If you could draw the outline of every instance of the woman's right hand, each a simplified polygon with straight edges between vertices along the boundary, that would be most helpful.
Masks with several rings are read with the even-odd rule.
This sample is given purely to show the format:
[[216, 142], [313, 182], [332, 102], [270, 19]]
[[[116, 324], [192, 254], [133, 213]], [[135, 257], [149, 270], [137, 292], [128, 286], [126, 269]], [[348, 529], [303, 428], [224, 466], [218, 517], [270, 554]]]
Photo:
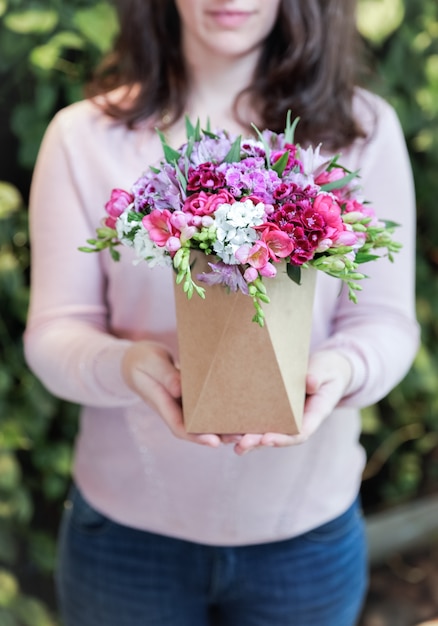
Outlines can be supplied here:
[[195, 435], [187, 433], [185, 429], [181, 404], [181, 379], [180, 372], [175, 365], [172, 357], [168, 350], [161, 344], [149, 341], [137, 341], [127, 348], [121, 364], [122, 375], [126, 383], [143, 401], [154, 409], [163, 419], [173, 434], [178, 438], [213, 447], [217, 447], [222, 443], [218, 435], [210, 434]]

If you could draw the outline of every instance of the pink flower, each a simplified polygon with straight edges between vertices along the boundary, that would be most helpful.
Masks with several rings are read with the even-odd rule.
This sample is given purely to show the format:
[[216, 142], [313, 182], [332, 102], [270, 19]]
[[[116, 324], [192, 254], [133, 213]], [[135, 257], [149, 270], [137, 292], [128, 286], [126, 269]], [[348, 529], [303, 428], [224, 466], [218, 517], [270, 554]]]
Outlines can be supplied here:
[[320, 186], [339, 180], [345, 177], [346, 173], [342, 168], [336, 168], [336, 167], [328, 171], [324, 171], [319, 174], [315, 179], [315, 183]]
[[180, 211], [176, 211], [171, 214], [170, 220], [171, 226], [180, 231], [191, 223], [189, 220], [189, 216], [187, 216], [184, 212]]
[[277, 272], [276, 268], [270, 263], [268, 262], [266, 265], [261, 268], [260, 268], [259, 272], [261, 276], [272, 278], [276, 276]]
[[116, 188], [112, 190], [110, 198], [105, 205], [105, 209], [109, 216], [105, 221], [105, 225], [111, 228], [114, 228], [116, 223], [117, 218], [121, 215], [134, 200], [134, 196], [130, 193], [122, 189]]
[[243, 275], [244, 278], [247, 283], [250, 283], [257, 279], [259, 275], [258, 271], [253, 267], [249, 266], [245, 271]]
[[156, 209], [149, 214], [143, 217], [142, 223], [148, 232], [150, 239], [160, 247], [166, 246], [167, 241], [176, 234], [172, 226], [171, 219], [172, 214], [166, 209], [162, 211]]
[[167, 240], [165, 244], [166, 249], [171, 253], [175, 253], [180, 247], [181, 249], [181, 241], [178, 237], [174, 236], [170, 236]]
[[273, 224], [265, 224], [260, 227], [257, 227], [257, 230], [262, 230], [262, 234], [261, 239], [266, 245], [268, 249], [271, 260], [277, 261], [280, 258], [285, 258], [290, 255], [294, 248], [294, 244], [288, 234], [280, 230], [279, 227]]
[[247, 263], [256, 269], [260, 269], [268, 263], [270, 257], [268, 248], [264, 242], [260, 241], [256, 241], [252, 246], [245, 244], [241, 246], [234, 254], [240, 263]]
[[355, 246], [358, 241], [358, 234], [353, 231], [348, 230], [344, 230], [338, 237], [336, 241], [337, 246]]
[[323, 217], [326, 226], [324, 235], [329, 237], [334, 241], [344, 229], [344, 225], [341, 216], [341, 209], [339, 205], [331, 195], [321, 193], [323, 194], [318, 194], [314, 200], [313, 209]]
[[192, 213], [193, 215], [200, 216], [210, 215], [214, 213], [218, 206], [222, 204], [234, 202], [233, 196], [227, 190], [222, 190], [216, 194], [212, 194], [201, 191], [190, 196], [186, 200], [183, 206], [183, 211]]
[[235, 202], [235, 198], [226, 190], [222, 190], [218, 192], [220, 193], [210, 195], [207, 202], [206, 207], [207, 211], [207, 215], [210, 215], [214, 213], [220, 205], [225, 204], [232, 204]]
[[[264, 242], [259, 240], [252, 245], [246, 244], [242, 246], [236, 251], [235, 255], [239, 262], [244, 264], [247, 263], [262, 276], [268, 277], [272, 277], [276, 275], [276, 269], [270, 262], [270, 256], [268, 248]], [[244, 277], [247, 283], [249, 278], [256, 277], [255, 273], [246, 271]]]

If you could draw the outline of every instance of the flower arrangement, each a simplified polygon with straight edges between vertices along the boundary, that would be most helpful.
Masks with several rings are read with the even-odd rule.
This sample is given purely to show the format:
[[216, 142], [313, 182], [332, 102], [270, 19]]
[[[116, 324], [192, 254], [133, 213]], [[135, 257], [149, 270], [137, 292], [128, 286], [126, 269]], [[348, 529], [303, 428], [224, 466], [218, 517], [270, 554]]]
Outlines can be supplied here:
[[[362, 197], [360, 187], [356, 182], [359, 172], [351, 172], [339, 163], [339, 155], [328, 158], [321, 153], [321, 146], [304, 148], [293, 142], [297, 119], [293, 123], [289, 112], [284, 133], [278, 134], [268, 130], [261, 132], [254, 126], [255, 136], [251, 138], [233, 137], [225, 131], [202, 130], [198, 121], [195, 126], [186, 118], [187, 142], [177, 151], [169, 146], [163, 133], [158, 130], [165, 155], [157, 167], [150, 167], [134, 184], [131, 190], [114, 189], [105, 207], [107, 215], [97, 233], [97, 238], [88, 240], [89, 246], [79, 249], [88, 252], [109, 249], [114, 260], [121, 258], [116, 248], [120, 244], [133, 248], [139, 260], [144, 260], [152, 267], [158, 265], [174, 266], [177, 284], [181, 284], [189, 299], [195, 293], [205, 298], [205, 290], [201, 285], [221, 284], [233, 292], [239, 290], [252, 298], [255, 309], [254, 321], [263, 327], [264, 319], [262, 304], [270, 302], [262, 279], [273, 279], [282, 260], [290, 278], [300, 284], [301, 268], [313, 267], [343, 281], [348, 289], [350, 299], [356, 303], [361, 280], [366, 276], [358, 270], [359, 265], [386, 255], [391, 261], [401, 245], [392, 239], [395, 223], [380, 220]], [[194, 249], [213, 257], [209, 265], [211, 271], [192, 276]]]

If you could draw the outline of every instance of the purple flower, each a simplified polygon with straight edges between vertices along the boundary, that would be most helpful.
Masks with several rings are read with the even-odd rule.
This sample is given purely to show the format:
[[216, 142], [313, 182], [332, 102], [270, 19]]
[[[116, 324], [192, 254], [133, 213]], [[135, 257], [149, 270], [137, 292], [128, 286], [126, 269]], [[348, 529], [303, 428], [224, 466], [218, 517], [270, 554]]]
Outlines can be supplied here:
[[[190, 164], [195, 167], [196, 167], [205, 162], [220, 163], [223, 161], [230, 149], [234, 139], [228, 136], [225, 132], [221, 131], [222, 132], [216, 132], [217, 138], [208, 137], [204, 136], [201, 142], [195, 142], [190, 155]], [[182, 150], [183, 154], [185, 154], [187, 148], [187, 144]]]
[[273, 204], [273, 195], [275, 188], [282, 182], [275, 170], [266, 169], [263, 157], [248, 157], [237, 163], [224, 163], [219, 166], [218, 170], [224, 173], [226, 184], [233, 195], [237, 198], [253, 195], [257, 196], [260, 200], [266, 204]]
[[208, 263], [212, 271], [207, 273], [205, 272], [196, 276], [198, 280], [210, 286], [218, 284], [226, 286], [233, 292], [240, 290], [243, 294], [248, 295], [248, 286], [237, 265], [228, 265], [220, 261], [217, 263]]
[[166, 163], [161, 165], [161, 170], [158, 174], [152, 171], [147, 172], [136, 181], [132, 188], [132, 192], [134, 196], [134, 205], [136, 211], [144, 213], [156, 209], [162, 210], [166, 209], [175, 210], [180, 210], [185, 199], [185, 194], [181, 188], [174, 168], [170, 165]]

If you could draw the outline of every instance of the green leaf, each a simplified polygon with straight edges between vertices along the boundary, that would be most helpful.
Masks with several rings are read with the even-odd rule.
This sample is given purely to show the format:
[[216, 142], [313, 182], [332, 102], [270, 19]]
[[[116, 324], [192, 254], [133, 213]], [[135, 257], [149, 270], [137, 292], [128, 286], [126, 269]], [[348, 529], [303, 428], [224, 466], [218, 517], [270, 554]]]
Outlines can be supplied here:
[[1, 491], [11, 491], [17, 487], [19, 483], [21, 475], [20, 467], [14, 454], [4, 451], [0, 453], [0, 487]]
[[186, 192], [187, 186], [187, 181], [184, 175], [179, 167], [177, 163], [175, 163], [176, 174], [180, 184], [184, 192]]
[[376, 260], [380, 258], [379, 255], [371, 254], [364, 253], [358, 252], [355, 257], [355, 262], [359, 264], [365, 263], [371, 261]]
[[351, 172], [345, 176], [340, 179], [334, 181], [321, 186], [321, 189], [328, 192], [333, 190], [342, 188], [357, 177], [359, 173], [359, 169], [358, 171]]
[[5, 13], [7, 8], [7, 4], [6, 0], [0, 0], [0, 18]]
[[223, 160], [227, 163], [240, 162], [241, 158], [241, 136], [238, 136], [233, 143], [229, 151]]
[[292, 265], [291, 263], [287, 263], [286, 267], [289, 278], [294, 282], [299, 285], [301, 284], [301, 267], [296, 265]]
[[119, 251], [117, 250], [112, 246], [108, 249], [110, 250], [110, 254], [113, 260], [117, 262], [120, 261], [121, 256]]
[[186, 135], [188, 140], [197, 141], [201, 140], [201, 130], [199, 118], [197, 119], [196, 126], [193, 125], [187, 114], [185, 117]]
[[156, 131], [159, 136], [162, 146], [164, 155], [167, 162], [172, 165], [179, 160], [180, 156], [181, 156], [179, 152], [170, 147], [167, 143], [166, 138], [163, 132], [156, 128]]
[[52, 31], [58, 23], [58, 13], [54, 10], [38, 8], [24, 10], [11, 12], [5, 16], [4, 21], [5, 26], [10, 30], [19, 34], [45, 34]]
[[195, 128], [191, 122], [191, 121], [188, 115], [186, 115], [185, 118], [186, 135], [188, 140], [189, 140], [195, 137]]
[[206, 136], [213, 139], [217, 139], [220, 137], [215, 133], [214, 133], [207, 129], [202, 129], [202, 133]]
[[60, 56], [60, 48], [52, 42], [45, 43], [46, 44], [33, 48], [29, 56], [31, 64], [45, 71], [49, 71], [55, 68]]
[[29, 597], [22, 597], [16, 607], [16, 612], [22, 626], [56, 626], [56, 623], [54, 619], [50, 614], [48, 610], [40, 601], [35, 598]]
[[17, 579], [7, 570], [2, 568], [0, 571], [0, 607], [8, 607], [13, 603], [17, 596], [19, 592], [19, 585]]
[[269, 146], [263, 135], [260, 131], [255, 124], [251, 124], [252, 127], [255, 131], [259, 139], [263, 145], [264, 146], [266, 163], [269, 168], [270, 166], [270, 155], [271, 151]]
[[272, 170], [276, 171], [280, 177], [283, 173], [287, 165], [290, 154], [290, 150], [287, 150], [272, 166]]
[[194, 136], [190, 137], [187, 143], [187, 145], [185, 153], [185, 174], [187, 178], [189, 168], [190, 166], [189, 160], [193, 151], [194, 143]]
[[372, 42], [378, 45], [387, 39], [395, 31], [400, 27], [403, 22], [405, 13], [403, 0], [362, 0], [358, 3], [357, 16], [358, 28], [361, 34]]
[[300, 118], [297, 116], [291, 125], [291, 111], [288, 109], [287, 116], [285, 132], [285, 142], [289, 144], [294, 144], [295, 131]]
[[76, 10], [73, 17], [73, 23], [86, 40], [93, 44], [98, 50], [104, 53], [110, 50], [118, 30], [118, 24], [115, 9], [105, 2], [100, 2], [91, 7]]
[[22, 205], [22, 199], [20, 194], [17, 188], [13, 185], [9, 183], [4, 181], [0, 181], [0, 220], [9, 218], [12, 214], [16, 212]]
[[391, 229], [392, 229], [402, 226], [398, 223], [390, 220], [381, 219], [383, 220], [379, 220], [384, 223], [386, 228]]
[[30, 60], [33, 65], [45, 71], [50, 71], [56, 67], [62, 55], [64, 49], [80, 50], [85, 47], [84, 39], [76, 33], [72, 31], [61, 31], [52, 36], [47, 42], [42, 45], [34, 47], [30, 53]]

